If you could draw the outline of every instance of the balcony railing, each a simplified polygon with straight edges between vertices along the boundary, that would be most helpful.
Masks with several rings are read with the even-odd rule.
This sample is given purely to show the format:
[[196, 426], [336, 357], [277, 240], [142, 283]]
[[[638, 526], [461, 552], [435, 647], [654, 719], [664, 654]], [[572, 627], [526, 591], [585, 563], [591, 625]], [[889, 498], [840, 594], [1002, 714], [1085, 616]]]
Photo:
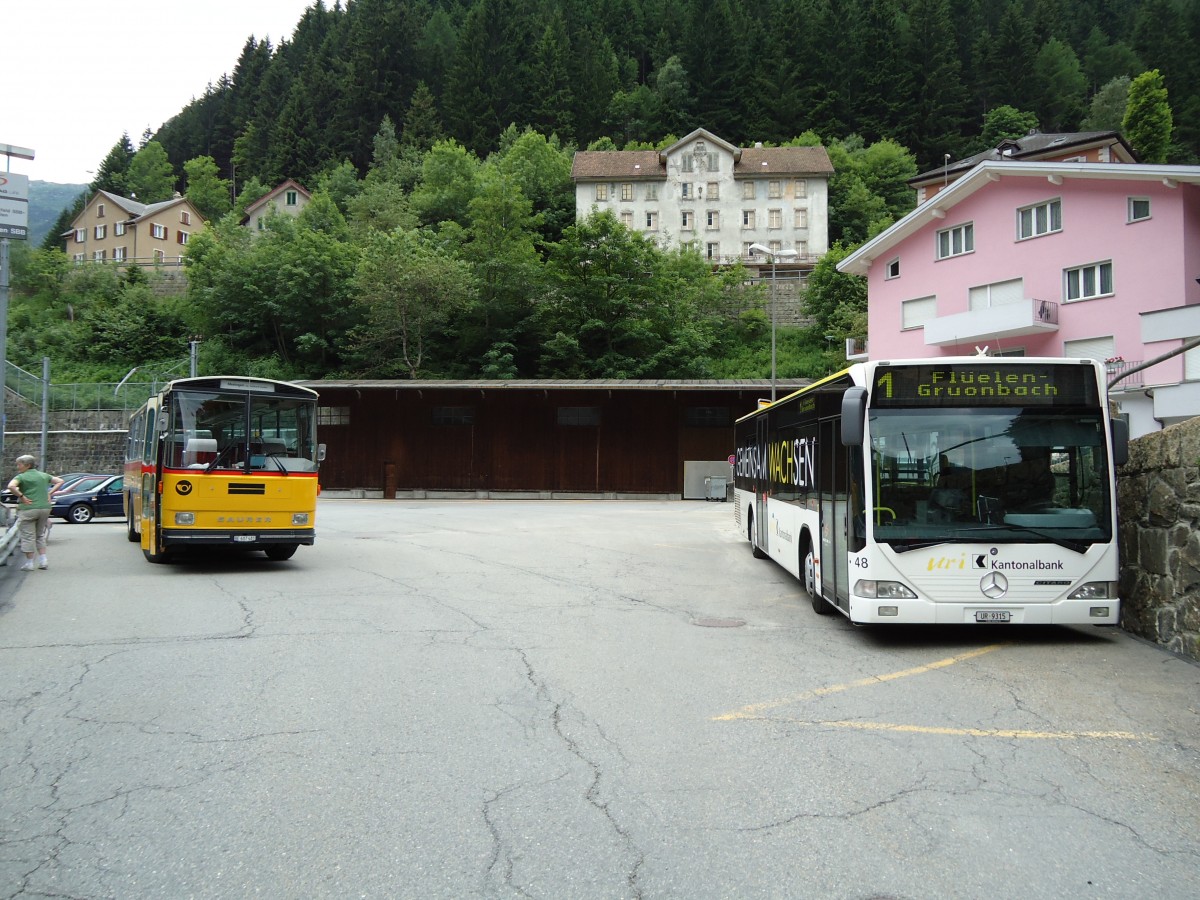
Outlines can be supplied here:
[[1143, 364], [1141, 360], [1128, 360], [1118, 359], [1105, 361], [1108, 383], [1113, 384], [1112, 390], [1122, 390], [1132, 388], [1141, 388], [1143, 384], [1143, 371], [1139, 371], [1123, 376], [1125, 372]]

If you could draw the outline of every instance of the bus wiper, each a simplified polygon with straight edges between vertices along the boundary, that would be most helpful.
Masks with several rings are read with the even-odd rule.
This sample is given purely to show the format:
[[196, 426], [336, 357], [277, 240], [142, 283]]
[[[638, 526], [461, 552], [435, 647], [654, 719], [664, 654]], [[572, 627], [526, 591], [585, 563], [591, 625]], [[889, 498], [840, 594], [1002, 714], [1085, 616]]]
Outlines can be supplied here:
[[212, 462], [205, 468], [204, 473], [209, 474], [220, 465], [221, 460], [237, 445], [234, 444], [228, 444], [218, 452]]
[[276, 454], [272, 452], [267, 454], [267, 457], [273, 461], [277, 467], [285, 476], [290, 474], [289, 471]]
[[[978, 531], [987, 531], [992, 532], [998, 529], [1012, 530], [1026, 532], [1035, 535], [1064, 548], [1082, 554], [1086, 553], [1089, 545], [1084, 543], [1059, 537], [1028, 526], [1009, 523], [998, 524], [957, 529], [956, 534], [960, 534]], [[953, 542], [951, 537], [921, 541], [900, 545], [882, 538], [882, 543], [888, 543], [894, 552], [901, 553], [928, 548], [936, 545]]]
[[888, 543], [894, 552], [901, 553], [928, 548], [949, 542], [948, 539], [933, 539], [935, 540], [921, 541], [897, 546], [897, 544], [884, 540], [883, 543]]
[[1055, 536], [1044, 531], [1023, 525], [1005, 522], [996, 526], [988, 526], [992, 528], [997, 527], [1010, 530], [1014, 530], [1033, 534], [1064, 548], [1080, 554], [1086, 553], [1090, 545], [1085, 543]]

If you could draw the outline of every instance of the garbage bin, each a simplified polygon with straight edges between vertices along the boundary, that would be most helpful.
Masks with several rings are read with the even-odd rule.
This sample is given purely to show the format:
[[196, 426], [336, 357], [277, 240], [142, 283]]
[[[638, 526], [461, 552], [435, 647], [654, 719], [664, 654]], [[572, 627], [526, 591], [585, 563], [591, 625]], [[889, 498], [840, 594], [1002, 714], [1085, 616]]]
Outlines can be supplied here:
[[706, 491], [706, 501], [718, 501], [725, 502], [727, 498], [727, 477], [718, 475], [710, 475], [705, 477]]

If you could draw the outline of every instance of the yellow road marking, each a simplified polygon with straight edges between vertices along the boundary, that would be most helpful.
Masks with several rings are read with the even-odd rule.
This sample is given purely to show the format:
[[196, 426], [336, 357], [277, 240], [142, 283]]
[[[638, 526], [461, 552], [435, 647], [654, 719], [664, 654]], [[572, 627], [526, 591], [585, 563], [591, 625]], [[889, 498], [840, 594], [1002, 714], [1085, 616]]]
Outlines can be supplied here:
[[993, 737], [1054, 740], [1099, 739], [1138, 740], [1157, 740], [1153, 735], [1119, 731], [1048, 732], [1016, 729], [988, 729], [921, 726], [889, 723], [850, 721], [804, 721], [788, 719], [774, 719], [798, 724], [869, 731], [881, 731], [949, 736]]
[[925, 665], [878, 676], [870, 676], [851, 682], [802, 692], [783, 699], [746, 706], [739, 710], [714, 717], [714, 721], [727, 721], [740, 719], [761, 718], [762, 712], [815, 698], [846, 691], [854, 688], [867, 687], [944, 668], [966, 660], [973, 659], [1008, 645], [1001, 643], [986, 646], [969, 652], [940, 660]]

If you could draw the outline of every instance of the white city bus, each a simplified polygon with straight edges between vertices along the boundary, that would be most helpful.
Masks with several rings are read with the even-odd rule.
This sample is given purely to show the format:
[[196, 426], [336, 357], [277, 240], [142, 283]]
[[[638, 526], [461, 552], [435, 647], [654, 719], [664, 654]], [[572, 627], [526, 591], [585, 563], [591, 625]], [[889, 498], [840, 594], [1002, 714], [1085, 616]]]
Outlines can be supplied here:
[[1127, 423], [1109, 416], [1104, 367], [1091, 359], [950, 357], [859, 363], [748, 414], [736, 422], [735, 519], [757, 557], [771, 558], [803, 582], [818, 614], [838, 610], [857, 623], [1118, 624], [1119, 610], [1114, 468], [1126, 460], [1128, 441]]

